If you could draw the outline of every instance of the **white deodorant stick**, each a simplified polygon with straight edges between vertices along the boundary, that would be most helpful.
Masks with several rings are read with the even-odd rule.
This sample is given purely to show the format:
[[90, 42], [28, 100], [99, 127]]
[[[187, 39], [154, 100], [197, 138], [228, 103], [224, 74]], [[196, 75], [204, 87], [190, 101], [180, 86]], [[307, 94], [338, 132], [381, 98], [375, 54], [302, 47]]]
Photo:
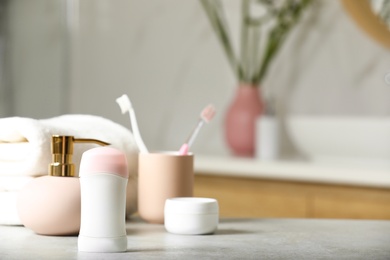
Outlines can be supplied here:
[[127, 162], [125, 154], [118, 150], [110, 147], [99, 147], [84, 152], [81, 159], [79, 175], [80, 179], [81, 199], [81, 217], [80, 230], [78, 238], [78, 250], [86, 252], [122, 252], [127, 250], [127, 242], [125, 218], [126, 202], [126, 191], [128, 179], [128, 175]]

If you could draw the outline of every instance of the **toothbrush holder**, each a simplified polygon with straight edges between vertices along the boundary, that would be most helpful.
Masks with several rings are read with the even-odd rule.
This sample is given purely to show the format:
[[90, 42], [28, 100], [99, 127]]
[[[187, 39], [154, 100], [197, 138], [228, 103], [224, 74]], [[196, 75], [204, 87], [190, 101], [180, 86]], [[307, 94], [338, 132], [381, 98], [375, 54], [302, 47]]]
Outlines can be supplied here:
[[138, 174], [138, 213], [142, 219], [150, 223], [164, 224], [164, 207], [166, 199], [177, 197], [193, 197], [193, 192], [194, 172], [193, 168], [194, 156], [190, 153], [187, 155], [181, 155], [177, 152], [164, 151], [164, 152], [139, 153]]

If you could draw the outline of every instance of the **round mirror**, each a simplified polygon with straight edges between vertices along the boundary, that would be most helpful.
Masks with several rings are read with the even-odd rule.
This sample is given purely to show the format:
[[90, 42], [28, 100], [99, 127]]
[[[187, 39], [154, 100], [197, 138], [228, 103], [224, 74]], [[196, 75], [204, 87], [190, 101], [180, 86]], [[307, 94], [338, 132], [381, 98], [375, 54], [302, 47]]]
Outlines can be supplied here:
[[345, 9], [355, 21], [361, 29], [362, 29], [374, 39], [386, 47], [390, 49], [390, 1], [386, 0], [341, 0]]

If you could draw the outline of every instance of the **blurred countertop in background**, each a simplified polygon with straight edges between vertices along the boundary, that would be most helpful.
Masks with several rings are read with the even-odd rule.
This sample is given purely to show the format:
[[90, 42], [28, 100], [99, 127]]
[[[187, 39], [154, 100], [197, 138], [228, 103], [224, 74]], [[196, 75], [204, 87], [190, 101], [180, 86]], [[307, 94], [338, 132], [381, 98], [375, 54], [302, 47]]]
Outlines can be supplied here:
[[263, 179], [289, 181], [309, 182], [313, 183], [336, 184], [358, 186], [384, 188], [390, 188], [390, 171], [388, 167], [382, 166], [361, 165], [357, 164], [354, 165], [350, 164], [323, 163], [299, 161], [262, 161], [251, 158], [245, 158], [230, 156], [200, 155], [196, 155], [194, 169], [197, 174], [214, 175], [234, 177], [242, 177]]

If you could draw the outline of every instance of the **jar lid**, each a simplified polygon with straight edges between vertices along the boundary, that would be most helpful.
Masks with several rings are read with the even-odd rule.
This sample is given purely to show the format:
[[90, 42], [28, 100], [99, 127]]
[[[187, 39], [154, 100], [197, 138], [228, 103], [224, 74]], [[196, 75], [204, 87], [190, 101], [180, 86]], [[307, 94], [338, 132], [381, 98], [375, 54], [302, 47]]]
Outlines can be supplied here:
[[124, 178], [128, 178], [129, 176], [127, 165], [127, 160], [125, 154], [121, 151], [112, 147], [105, 146], [107, 147], [99, 147], [90, 149], [83, 153], [81, 159], [79, 176], [81, 177], [85, 174], [96, 173], [107, 173], [117, 175]]
[[165, 213], [184, 214], [218, 214], [219, 210], [218, 201], [212, 198], [188, 197], [177, 197], [175, 198], [171, 198], [166, 200], [165, 205]]

